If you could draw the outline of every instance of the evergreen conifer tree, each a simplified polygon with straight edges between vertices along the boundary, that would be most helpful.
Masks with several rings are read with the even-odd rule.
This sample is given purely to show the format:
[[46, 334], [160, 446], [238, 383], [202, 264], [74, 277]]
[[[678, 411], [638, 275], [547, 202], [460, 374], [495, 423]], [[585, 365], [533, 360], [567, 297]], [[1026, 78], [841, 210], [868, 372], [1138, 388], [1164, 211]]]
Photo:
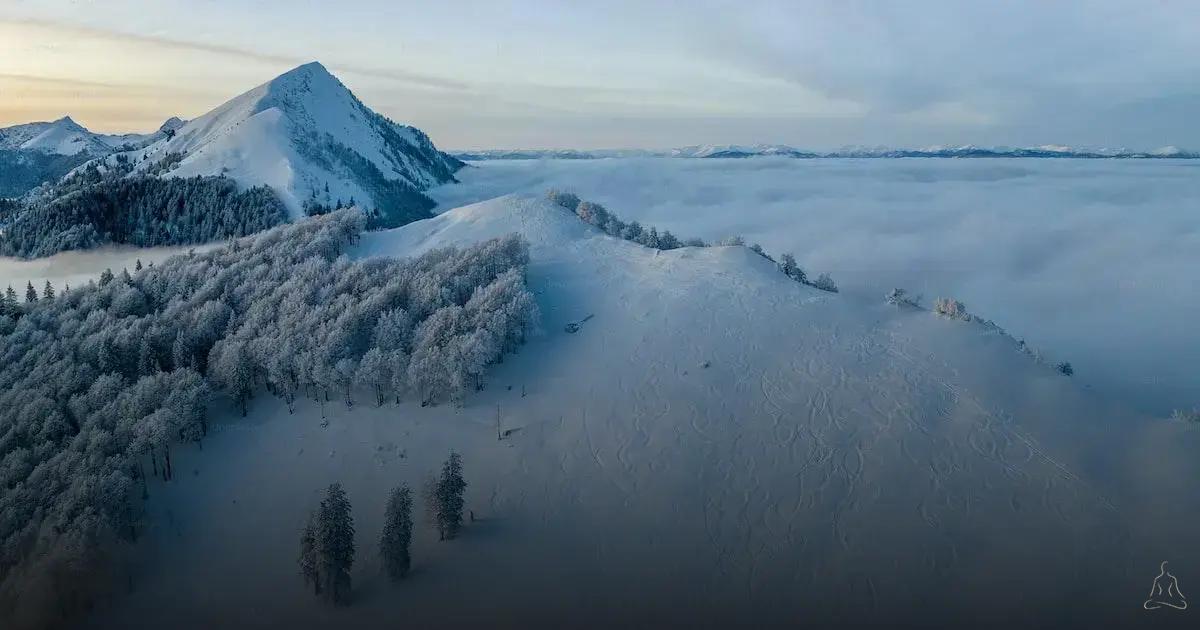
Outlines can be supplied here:
[[321, 592], [321, 586], [319, 570], [319, 559], [318, 554], [316, 517], [315, 513], [310, 513], [308, 520], [302, 532], [298, 562], [301, 568], [301, 573], [307, 586], [311, 586], [314, 590], [314, 594], [319, 596]]
[[26, 303], [36, 303], [38, 300], [38, 295], [36, 290], [33, 286], [31, 281], [27, 283], [26, 298]]
[[323, 585], [323, 593], [335, 605], [348, 604], [351, 585], [350, 570], [354, 561], [355, 546], [354, 541], [354, 527], [350, 503], [340, 483], [333, 483], [327, 490], [325, 499], [321, 501], [316, 524], [316, 538], [318, 553], [318, 568]]
[[413, 502], [411, 490], [407, 484], [403, 484], [391, 491], [386, 507], [384, 527], [380, 542], [380, 551], [384, 567], [391, 580], [399, 580], [407, 574], [411, 563], [410, 549], [413, 525], [412, 512]]
[[436, 489], [438, 507], [437, 518], [440, 540], [455, 539], [461, 527], [464, 502], [463, 494], [467, 485], [462, 475], [461, 457], [452, 450], [444, 465]]
[[20, 307], [17, 298], [17, 294], [9, 284], [0, 302], [0, 315], [6, 315], [15, 319], [20, 315]]

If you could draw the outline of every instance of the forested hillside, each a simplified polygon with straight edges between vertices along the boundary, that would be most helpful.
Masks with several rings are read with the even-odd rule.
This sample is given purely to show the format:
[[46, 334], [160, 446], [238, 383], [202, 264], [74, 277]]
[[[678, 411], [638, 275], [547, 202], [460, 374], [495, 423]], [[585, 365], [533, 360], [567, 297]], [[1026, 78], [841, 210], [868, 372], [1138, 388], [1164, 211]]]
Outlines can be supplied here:
[[174, 475], [171, 450], [202, 441], [207, 433], [206, 408], [214, 391], [241, 403], [264, 390], [290, 403], [299, 395], [346, 400], [355, 386], [371, 387], [379, 401], [410, 399], [426, 404], [460, 400], [481, 383], [485, 368], [519, 345], [538, 315], [524, 279], [529, 247], [517, 236], [496, 238], [465, 249], [440, 248], [410, 260], [380, 258], [351, 263], [342, 253], [358, 239], [366, 221], [359, 211], [341, 211], [272, 230], [208, 253], [180, 256], [132, 274], [104, 272], [96, 283], [55, 294], [52, 288], [19, 304], [12, 293], [0, 303], [0, 562], [0, 616], [31, 627], [78, 612], [103, 591], [127, 588], [121, 557], [142, 529], [141, 508], [150, 474], [168, 482]]
[[286, 210], [270, 188], [262, 186], [240, 190], [233, 180], [223, 177], [158, 178], [149, 176], [127, 176], [132, 165], [125, 159], [102, 171], [95, 162], [39, 194], [17, 202], [9, 201], [0, 211], [0, 254], [27, 258], [47, 256], [64, 250], [85, 249], [107, 244], [150, 246], [192, 244], [249, 235], [286, 221]]
[[0, 148], [0, 198], [17, 197], [42, 184], [60, 179], [73, 169], [92, 157], [87, 154], [65, 155]]

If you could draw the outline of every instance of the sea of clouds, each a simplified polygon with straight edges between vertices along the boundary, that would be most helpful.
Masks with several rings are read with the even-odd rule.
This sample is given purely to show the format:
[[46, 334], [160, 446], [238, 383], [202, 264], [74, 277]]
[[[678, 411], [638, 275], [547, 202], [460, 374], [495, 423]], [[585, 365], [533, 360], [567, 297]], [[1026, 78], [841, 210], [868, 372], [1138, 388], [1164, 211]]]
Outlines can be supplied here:
[[1164, 416], [1175, 408], [1200, 405], [1200, 280], [1200, 161], [1175, 160], [925, 159], [803, 160], [776, 158], [733, 160], [620, 158], [595, 160], [498, 161], [476, 162], [459, 174], [463, 183], [434, 190], [442, 210], [512, 192], [540, 192], [552, 187], [572, 190], [585, 199], [601, 202], [623, 218], [713, 240], [737, 234], [775, 254], [791, 251], [810, 274], [829, 271], [850, 299], [880, 300], [892, 287], [903, 287], [926, 297], [952, 296], [964, 301], [972, 312], [995, 321], [1055, 361], [1070, 360], [1082, 385], [1150, 414]]

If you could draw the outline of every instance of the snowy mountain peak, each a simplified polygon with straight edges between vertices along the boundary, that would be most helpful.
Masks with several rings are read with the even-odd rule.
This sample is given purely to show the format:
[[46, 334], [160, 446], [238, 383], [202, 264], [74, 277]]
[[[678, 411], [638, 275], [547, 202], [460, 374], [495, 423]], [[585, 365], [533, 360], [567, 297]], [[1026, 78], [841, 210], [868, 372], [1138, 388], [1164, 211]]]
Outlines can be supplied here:
[[179, 126], [174, 136], [165, 138], [134, 154], [143, 172], [161, 172], [155, 165], [167, 160], [173, 167], [160, 174], [172, 176], [227, 175], [243, 186], [269, 185], [280, 197], [294, 217], [352, 202], [373, 212], [385, 224], [398, 224], [426, 216], [434, 204], [421, 192], [435, 185], [454, 181], [453, 174], [463, 163], [437, 150], [427, 136], [417, 129], [395, 123], [371, 110], [319, 62], [312, 62], [293, 69], [234, 98], [206, 114]]
[[170, 131], [176, 131], [187, 122], [175, 116], [169, 118], [159, 127], [158, 131], [164, 133]]
[[338, 80], [328, 70], [325, 66], [318, 61], [312, 61], [296, 67], [280, 75], [269, 83], [275, 84], [289, 81], [301, 78], [311, 78], [315, 76], [325, 77], [336, 82]]
[[94, 155], [103, 155], [112, 150], [98, 135], [92, 133], [77, 123], [69, 115], [49, 123], [40, 123], [41, 127], [36, 129], [36, 133], [18, 145], [19, 149], [59, 155], [77, 155], [83, 153]]
[[86, 131], [86, 129], [77, 123], [68, 115], [50, 123], [54, 126], [75, 130]]

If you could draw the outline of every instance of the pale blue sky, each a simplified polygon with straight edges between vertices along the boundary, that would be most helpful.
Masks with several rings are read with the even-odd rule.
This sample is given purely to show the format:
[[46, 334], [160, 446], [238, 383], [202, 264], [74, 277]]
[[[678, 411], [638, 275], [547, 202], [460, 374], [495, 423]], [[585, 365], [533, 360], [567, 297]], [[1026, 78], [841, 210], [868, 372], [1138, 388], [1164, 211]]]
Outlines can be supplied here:
[[0, 0], [0, 125], [69, 115], [99, 131], [149, 130], [171, 114], [189, 118], [299, 63], [319, 59], [371, 106], [399, 121], [418, 125], [445, 147], [667, 147], [687, 144], [781, 142], [817, 149], [853, 144], [1065, 144], [1151, 148], [1167, 144], [1200, 147], [1200, 129], [1194, 122], [1200, 107], [1200, 3], [1169, 0], [1068, 2], [1064, 1], [679, 1], [536, 2], [532, 1], [359, 2], [184, 0], [133, 1]]

